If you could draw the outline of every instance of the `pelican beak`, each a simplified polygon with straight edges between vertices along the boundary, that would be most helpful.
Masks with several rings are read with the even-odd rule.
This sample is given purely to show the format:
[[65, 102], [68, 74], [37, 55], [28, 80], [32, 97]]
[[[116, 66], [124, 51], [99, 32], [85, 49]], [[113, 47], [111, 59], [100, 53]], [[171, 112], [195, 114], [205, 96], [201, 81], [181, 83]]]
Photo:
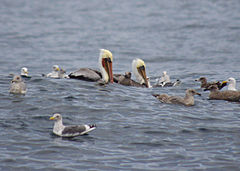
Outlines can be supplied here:
[[50, 117], [49, 120], [54, 120], [56, 118], [54, 117]]
[[138, 71], [140, 75], [141, 75], [144, 80], [145, 83], [148, 88], [149, 88], [148, 77], [147, 79], [145, 68], [142, 64], [142, 66], [138, 67]]
[[109, 78], [108, 82], [113, 83], [113, 77], [112, 66], [112, 62], [110, 58], [104, 58], [102, 64], [103, 62], [103, 66], [107, 73], [109, 77]]

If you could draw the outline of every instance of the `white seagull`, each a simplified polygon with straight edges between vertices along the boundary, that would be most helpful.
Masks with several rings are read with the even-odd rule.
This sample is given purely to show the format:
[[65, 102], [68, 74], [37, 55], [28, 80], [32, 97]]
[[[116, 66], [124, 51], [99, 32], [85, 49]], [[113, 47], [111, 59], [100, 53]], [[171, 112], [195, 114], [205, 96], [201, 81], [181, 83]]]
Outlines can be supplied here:
[[50, 120], [54, 120], [55, 121], [53, 129], [53, 133], [59, 136], [64, 137], [73, 137], [82, 135], [86, 134], [91, 131], [95, 129], [96, 127], [96, 125], [80, 125], [68, 126], [64, 126], [62, 122], [62, 116], [59, 114], [57, 113], [50, 117]]
[[223, 81], [223, 83], [227, 83], [228, 85], [228, 90], [237, 91], [236, 86], [236, 82], [235, 78], [231, 77], [230, 78], [229, 77], [227, 81]]

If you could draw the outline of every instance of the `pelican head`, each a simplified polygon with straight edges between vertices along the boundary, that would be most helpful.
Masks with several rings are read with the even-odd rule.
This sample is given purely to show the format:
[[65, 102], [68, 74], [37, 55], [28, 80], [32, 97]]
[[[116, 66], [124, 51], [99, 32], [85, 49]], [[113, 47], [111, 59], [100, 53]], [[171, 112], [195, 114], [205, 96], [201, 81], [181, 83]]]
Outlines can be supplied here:
[[100, 49], [99, 62], [100, 72], [101, 70], [103, 80], [107, 83], [109, 82], [113, 83], [113, 77], [112, 66], [113, 58], [112, 53], [108, 50], [104, 49]]
[[21, 68], [21, 75], [24, 76], [28, 76], [28, 69], [26, 67], [22, 67], [24, 68]]
[[57, 72], [60, 71], [60, 67], [57, 65], [53, 65], [53, 70]]
[[132, 70], [135, 76], [137, 81], [141, 84], [145, 84], [149, 89], [149, 83], [148, 78], [146, 74], [146, 68], [145, 64], [143, 60], [136, 58], [138, 59], [134, 59], [132, 63]]

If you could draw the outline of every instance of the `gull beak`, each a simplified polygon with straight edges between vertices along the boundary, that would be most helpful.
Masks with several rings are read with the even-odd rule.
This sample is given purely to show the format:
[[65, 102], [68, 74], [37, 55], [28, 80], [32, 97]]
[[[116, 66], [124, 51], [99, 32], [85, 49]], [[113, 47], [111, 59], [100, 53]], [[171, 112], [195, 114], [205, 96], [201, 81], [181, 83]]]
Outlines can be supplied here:
[[54, 120], [56, 118], [54, 117], [50, 117], [49, 120]]

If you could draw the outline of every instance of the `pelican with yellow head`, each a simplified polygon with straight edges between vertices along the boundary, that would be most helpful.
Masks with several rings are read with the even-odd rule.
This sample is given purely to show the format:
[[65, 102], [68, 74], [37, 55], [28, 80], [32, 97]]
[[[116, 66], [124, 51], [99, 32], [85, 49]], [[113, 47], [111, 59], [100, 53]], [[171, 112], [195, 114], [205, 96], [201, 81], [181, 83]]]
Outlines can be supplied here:
[[112, 53], [108, 50], [104, 49], [100, 49], [99, 60], [99, 64], [100, 72], [96, 70], [89, 68], [82, 68], [69, 74], [69, 78], [77, 79], [87, 81], [91, 81], [95, 82], [101, 80], [101, 79], [106, 83], [113, 83], [113, 71], [112, 69], [113, 57]]
[[143, 60], [141, 59], [137, 58], [133, 60], [132, 63], [132, 69], [134, 76], [135, 74], [136, 80], [137, 82], [141, 84], [146, 86], [148, 88], [152, 87], [150, 85], [149, 78], [147, 77], [146, 70], [146, 66]]

